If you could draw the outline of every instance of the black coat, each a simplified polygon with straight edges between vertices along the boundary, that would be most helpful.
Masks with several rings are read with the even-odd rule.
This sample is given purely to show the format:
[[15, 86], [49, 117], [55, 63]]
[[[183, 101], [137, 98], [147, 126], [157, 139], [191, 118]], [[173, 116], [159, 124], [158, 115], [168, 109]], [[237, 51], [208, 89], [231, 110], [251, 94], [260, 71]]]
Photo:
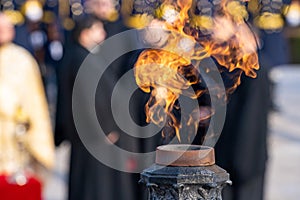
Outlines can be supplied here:
[[[136, 200], [145, 199], [145, 190], [138, 184], [139, 178], [139, 174], [132, 174], [118, 171], [110, 168], [101, 163], [90, 154], [81, 141], [76, 130], [72, 113], [72, 93], [75, 79], [80, 66], [89, 53], [86, 49], [77, 44], [68, 47], [61, 66], [58, 70], [58, 95], [57, 114], [55, 136], [56, 145], [58, 145], [64, 140], [69, 140], [71, 143], [71, 156], [69, 186], [69, 200]], [[105, 72], [99, 83], [95, 98], [95, 106], [99, 123], [107, 135], [112, 131], [116, 131], [120, 133], [120, 137], [116, 144], [117, 145], [127, 150], [136, 152], [153, 151], [158, 144], [158, 140], [154, 138], [148, 141], [134, 138], [122, 132], [114, 121], [110, 107], [110, 100], [113, 88], [116, 83], [121, 76], [132, 67], [139, 52], [135, 52], [122, 56], [111, 64]], [[138, 90], [133, 101], [133, 111], [132, 115], [136, 122], [142, 125], [145, 123], [144, 105], [148, 96]], [[110, 29], [110, 34], [114, 35], [117, 31]], [[83, 88], [80, 98], [85, 99]], [[80, 105], [81, 109], [85, 109], [85, 105]], [[84, 119], [88, 122], [88, 118]]]
[[225, 188], [224, 200], [258, 200], [262, 199], [263, 193], [264, 176], [267, 158], [267, 135], [268, 129], [267, 122], [270, 105], [270, 83], [267, 69], [266, 69], [264, 64], [260, 70], [259, 69], [257, 79], [254, 79], [243, 76], [241, 84], [230, 98], [227, 110], [225, 125], [218, 142], [215, 147], [216, 153], [217, 164], [229, 172], [233, 182], [233, 186]]

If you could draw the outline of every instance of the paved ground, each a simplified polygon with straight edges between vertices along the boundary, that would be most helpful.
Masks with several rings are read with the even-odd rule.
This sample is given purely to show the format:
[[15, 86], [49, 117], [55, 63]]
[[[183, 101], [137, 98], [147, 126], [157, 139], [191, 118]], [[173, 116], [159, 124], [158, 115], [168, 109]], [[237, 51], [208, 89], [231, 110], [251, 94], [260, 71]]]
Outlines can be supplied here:
[[300, 200], [300, 66], [289, 67], [283, 66], [273, 71], [272, 75], [277, 83], [275, 98], [279, 109], [279, 113], [275, 113], [270, 116], [271, 133], [269, 139], [269, 149], [270, 157], [268, 167], [268, 171], [266, 187], [266, 200]]
[[49, 177], [45, 185], [44, 192], [44, 200], [66, 200], [67, 194], [68, 171], [69, 165], [69, 158], [70, 148], [68, 144], [64, 143], [60, 145], [60, 146], [56, 151], [56, 165], [55, 169], [53, 173], [49, 175]]
[[[300, 200], [300, 66], [292, 67], [283, 66], [283, 67], [278, 68], [272, 73], [272, 77], [277, 81], [275, 100], [280, 112], [275, 113], [270, 116], [270, 123], [271, 127], [269, 139], [269, 150], [270, 158], [268, 164], [268, 168], [266, 188], [266, 200]], [[66, 186], [67, 180], [67, 176], [69, 149], [68, 145], [62, 145], [57, 151], [57, 160], [56, 169], [47, 181], [44, 193], [45, 200], [65, 200], [67, 188]]]

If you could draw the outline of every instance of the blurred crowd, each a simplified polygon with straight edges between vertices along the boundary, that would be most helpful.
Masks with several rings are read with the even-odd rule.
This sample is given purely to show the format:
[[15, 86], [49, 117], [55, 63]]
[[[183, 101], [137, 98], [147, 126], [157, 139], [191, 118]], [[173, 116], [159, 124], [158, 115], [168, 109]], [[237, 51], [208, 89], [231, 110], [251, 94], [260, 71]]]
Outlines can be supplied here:
[[[146, 199], [145, 189], [138, 185], [139, 175], [117, 171], [106, 166], [93, 157], [85, 147], [77, 133], [72, 113], [72, 92], [78, 70], [85, 59], [99, 43], [112, 36], [134, 27], [141, 26], [142, 21], [127, 20], [120, 14], [127, 10], [122, 8], [133, 1], [99, 0], [72, 0], [68, 1], [54, 0], [1, 0], [0, 27], [0, 180], [20, 186], [36, 181], [41, 183], [33, 186], [40, 192], [44, 178], [42, 170], [52, 170], [55, 160], [54, 153], [55, 147], [67, 140], [71, 143], [71, 153], [68, 200], [94, 200], [98, 199], [111, 200], [135, 200]], [[268, 76], [272, 67], [290, 62], [288, 43], [282, 32], [283, 25], [280, 20], [285, 20], [284, 16], [289, 1], [281, 0], [279, 11], [272, 16], [276, 23], [268, 24], [268, 19], [263, 18], [256, 24], [254, 19], [258, 12], [258, 1], [253, 0], [254, 3], [249, 3], [250, 21], [259, 39], [259, 55], [261, 68], [258, 72], [258, 78], [254, 80], [246, 77], [242, 77], [242, 84], [230, 98], [224, 130], [215, 148], [217, 163], [230, 173], [233, 185], [224, 191], [224, 200], [263, 200], [264, 177], [267, 160], [268, 113], [277, 106], [272, 104], [272, 83]], [[105, 115], [97, 116], [110, 141], [130, 151], [143, 152], [153, 151], [161, 142], [160, 137], [154, 137], [150, 140], [132, 139], [121, 132], [113, 121], [113, 115], [110, 110], [110, 97], [117, 80], [133, 66], [140, 51], [136, 51], [122, 56], [112, 63], [100, 81], [95, 98], [97, 112]], [[133, 119], [139, 124], [145, 125], [144, 107], [134, 107]], [[125, 160], [128, 171], [136, 169], [136, 160]], [[148, 95], [136, 94], [136, 104], [144, 102]], [[4, 199], [17, 200], [6, 195], [0, 183], [0, 191], [3, 191]], [[80, 92], [83, 103], [86, 94], [83, 88]], [[128, 45], [125, 40], [120, 46]], [[28, 199], [38, 199], [42, 197], [33, 197]]]

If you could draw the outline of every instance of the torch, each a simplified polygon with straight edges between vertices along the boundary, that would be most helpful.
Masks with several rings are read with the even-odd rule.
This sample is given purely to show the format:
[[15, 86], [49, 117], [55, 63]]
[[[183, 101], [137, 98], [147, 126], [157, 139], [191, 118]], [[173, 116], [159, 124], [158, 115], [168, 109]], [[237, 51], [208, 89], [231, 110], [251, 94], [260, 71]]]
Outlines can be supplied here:
[[[222, 91], [220, 87], [208, 88], [202, 87], [205, 81], [202, 77], [210, 76], [212, 69], [206, 66], [202, 71], [198, 69], [201, 64], [208, 65], [205, 60], [211, 57], [216, 65], [217, 72], [221, 75], [224, 81], [225, 93], [219, 92], [215, 98], [222, 99], [225, 103], [229, 96], [239, 86], [242, 73], [255, 79], [258, 68], [257, 45], [255, 36], [244, 21], [248, 16], [244, 2], [232, 0], [211, 1], [201, 0], [152, 0], [147, 1], [133, 0], [130, 6], [126, 5], [127, 15], [127, 24], [136, 28], [145, 28], [144, 35], [144, 40], [152, 44], [153, 48], [144, 50], [140, 55], [135, 64], [135, 76], [136, 82], [140, 89], [151, 94], [145, 107], [147, 122], [151, 122], [162, 128], [162, 136], [173, 143], [157, 147], [155, 164], [141, 173], [141, 182], [148, 186], [148, 200], [167, 199], [222, 199], [221, 193], [224, 186], [231, 183], [227, 172], [216, 165], [213, 146], [216, 142], [218, 133], [212, 136], [203, 134], [199, 145], [174, 144], [175, 137], [177, 142], [186, 143], [193, 141], [190, 136], [196, 135], [202, 120], [207, 120], [217, 114], [216, 110], [211, 109], [208, 116], [203, 117], [203, 112], [200, 105], [188, 110], [186, 115], [182, 114], [182, 105], [179, 101], [181, 96], [197, 101], [196, 105], [203, 96], [212, 94], [209, 90]], [[214, 142], [207, 142], [203, 137], [211, 137]], [[176, 112], [181, 114], [179, 118]]]

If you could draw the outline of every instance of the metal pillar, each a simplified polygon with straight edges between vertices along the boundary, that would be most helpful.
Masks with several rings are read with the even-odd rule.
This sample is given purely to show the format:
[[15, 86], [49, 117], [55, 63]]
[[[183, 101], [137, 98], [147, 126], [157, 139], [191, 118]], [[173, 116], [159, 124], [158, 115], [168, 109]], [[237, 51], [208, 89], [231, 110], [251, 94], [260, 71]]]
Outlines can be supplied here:
[[229, 179], [229, 174], [223, 169], [214, 164], [207, 166], [166, 166], [155, 164], [148, 168], [144, 170], [141, 174], [141, 178], [140, 182], [147, 186], [148, 194], [148, 200], [222, 200], [222, 190], [224, 186], [232, 183]]

